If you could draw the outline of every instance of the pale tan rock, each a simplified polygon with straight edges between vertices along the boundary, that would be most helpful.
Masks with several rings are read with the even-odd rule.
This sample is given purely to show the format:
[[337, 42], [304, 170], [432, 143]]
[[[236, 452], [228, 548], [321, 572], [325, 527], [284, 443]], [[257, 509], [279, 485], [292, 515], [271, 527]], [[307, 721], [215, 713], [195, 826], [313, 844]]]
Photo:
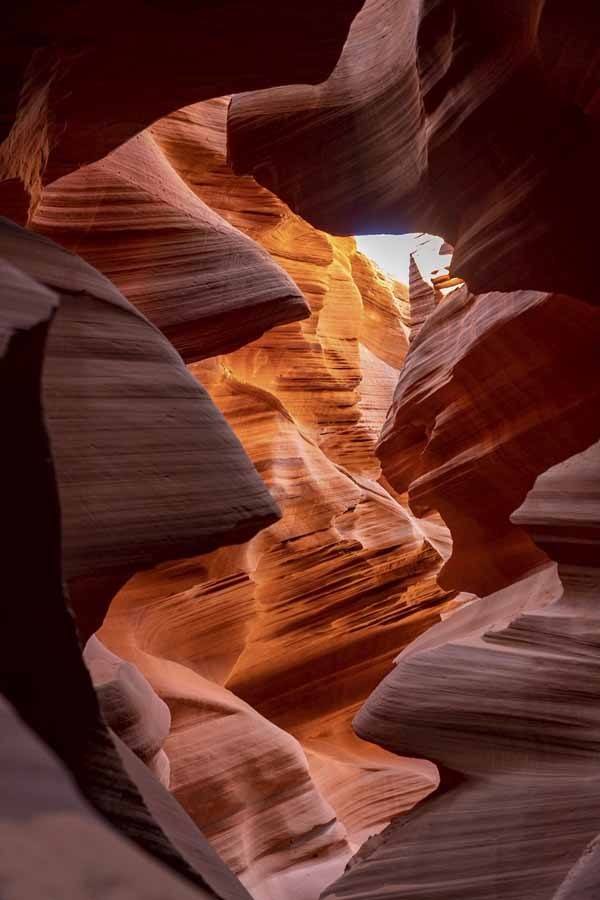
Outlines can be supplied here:
[[99, 700], [101, 710], [108, 725], [141, 760], [146, 763], [161, 783], [168, 787], [170, 778], [170, 763], [162, 747], [170, 731], [171, 719], [168, 707], [158, 696], [137, 668], [109, 651], [96, 636], [92, 636], [86, 645], [83, 656]]

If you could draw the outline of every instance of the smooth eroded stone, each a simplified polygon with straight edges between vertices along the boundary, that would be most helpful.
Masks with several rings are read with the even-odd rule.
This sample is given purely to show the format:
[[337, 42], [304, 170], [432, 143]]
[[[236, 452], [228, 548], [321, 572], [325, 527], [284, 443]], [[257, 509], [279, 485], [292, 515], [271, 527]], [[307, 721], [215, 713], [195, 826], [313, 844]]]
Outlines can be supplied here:
[[315, 226], [336, 234], [367, 234], [425, 232], [442, 236], [456, 246], [452, 270], [467, 280], [474, 293], [527, 289], [563, 293], [597, 302], [596, 217], [600, 194], [597, 160], [600, 147], [597, 87], [600, 39], [600, 17], [595, 0], [576, 0], [572, 3], [519, 0], [484, 6], [474, 0], [368, 0], [354, 21], [340, 59], [332, 75], [323, 84], [285, 86], [234, 96], [229, 117], [230, 156], [236, 172], [252, 174]]
[[[0, 721], [2, 733], [0, 744], [0, 791], [3, 799], [0, 817], [0, 869], [4, 893], [15, 900], [59, 896], [68, 900], [161, 900], [167, 897], [177, 900], [198, 900], [219, 897], [233, 900], [234, 894], [217, 894], [208, 888], [192, 887], [108, 826], [79, 793], [68, 771], [59, 760], [19, 718], [5, 699], [0, 698]], [[240, 886], [239, 898], [248, 897]]]
[[374, 450], [406, 352], [411, 327], [409, 287], [386, 275], [347, 238], [333, 238], [309, 225], [251, 177], [235, 177], [227, 163], [225, 140], [226, 98], [185, 108], [156, 123], [150, 132], [174, 170], [196, 196], [263, 247], [296, 283], [310, 305], [309, 318], [273, 328], [252, 343], [226, 355], [189, 366], [228, 420], [281, 507], [283, 519], [247, 543], [137, 574], [113, 601], [100, 637], [113, 651], [139, 668], [172, 710], [173, 730], [165, 745], [171, 762], [171, 785], [184, 806], [250, 890], [260, 900], [311, 900], [338, 874], [359, 843], [438, 786], [433, 764], [397, 757], [356, 738], [349, 727], [354, 713], [388, 669], [397, 652], [454, 606], [454, 595], [435, 584], [441, 560], [402, 498], [383, 482]]
[[101, 275], [84, 261], [42, 237], [3, 220], [0, 238], [4, 258], [59, 294], [60, 301], [47, 341], [43, 385], [45, 413], [56, 467], [61, 506], [64, 574], [70, 584], [80, 626], [86, 637], [99, 626], [118, 579], [122, 582], [134, 571], [158, 561], [193, 554], [222, 544], [242, 541], [278, 518], [278, 509], [226, 421], [198, 382], [190, 375], [170, 343]]
[[502, 592], [466, 606], [437, 627], [437, 639], [425, 638], [399, 655], [396, 666], [373, 693], [354, 722], [359, 735], [397, 753], [422, 755], [440, 764], [441, 790], [362, 848], [341, 878], [322, 894], [326, 898], [434, 900], [485, 900], [529, 898], [533, 900], [588, 900], [598, 879], [596, 839], [600, 829], [598, 757], [600, 749], [600, 664], [598, 537], [600, 533], [600, 444], [596, 444], [542, 474], [514, 517], [557, 562], [564, 592], [552, 600], [547, 567]]
[[233, 350], [261, 336], [268, 328], [306, 317], [310, 313], [299, 289], [260, 246], [225, 220], [190, 190], [173, 168], [148, 130], [126, 143], [103, 160], [65, 176], [46, 188], [33, 219], [34, 228], [86, 259], [112, 281], [128, 300], [166, 335], [187, 363]]
[[412, 344], [400, 376], [377, 452], [386, 478], [399, 493], [408, 490], [411, 508], [420, 517], [437, 510], [451, 531], [453, 551], [439, 577], [442, 585], [484, 596], [506, 587], [545, 560], [525, 530], [509, 520], [541, 472], [590, 445], [600, 435], [600, 418], [592, 413], [600, 403], [600, 314], [594, 306], [570, 297], [526, 291], [472, 295], [464, 286], [441, 301]]
[[[8, 10], [3, 39], [3, 81], [0, 96], [0, 178], [23, 182], [35, 208], [43, 185], [102, 157], [171, 111], [194, 102], [240, 90], [258, 89], [286, 83], [319, 83], [331, 73], [362, 0], [331, 0], [324, 17], [318, 0], [292, 5], [273, 0], [204, 0], [200, 3], [183, 0], [148, 2], [144, 0], [108, 0], [100, 6], [90, 0], [49, 4], [38, 0]], [[0, 211], [9, 215], [15, 208], [15, 189], [11, 190], [7, 199], [11, 206]]]
[[[0, 606], [1, 635], [0, 676], [2, 731], [2, 808], [0, 816], [2, 882], [12, 896], [24, 897], [53, 895], [60, 874], [62, 896], [98, 896], [98, 891], [133, 891], [128, 871], [101, 879], [89, 851], [98, 843], [114, 860], [121, 845], [121, 833], [149, 854], [141, 858], [129, 843], [132, 871], [141, 859], [153, 870], [152, 856], [199, 888], [201, 896], [212, 896], [201, 871], [179, 851], [150, 812], [136, 785], [127, 773], [100, 712], [93, 686], [83, 660], [74, 621], [67, 604], [63, 587], [59, 499], [49, 441], [42, 411], [42, 378], [48, 327], [61, 296], [3, 261], [0, 315], [0, 410], [3, 421], [11, 423], [0, 445], [3, 509], [9, 525], [3, 540], [3, 583], [10, 601]], [[55, 863], [68, 853], [62, 835], [69, 836], [68, 863]], [[81, 854], [74, 863], [73, 847], [76, 843]], [[145, 882], [141, 871], [135, 884]], [[48, 846], [54, 863], [47, 861]], [[35, 739], [22, 722], [36, 733]], [[74, 814], [65, 818], [65, 808]]]

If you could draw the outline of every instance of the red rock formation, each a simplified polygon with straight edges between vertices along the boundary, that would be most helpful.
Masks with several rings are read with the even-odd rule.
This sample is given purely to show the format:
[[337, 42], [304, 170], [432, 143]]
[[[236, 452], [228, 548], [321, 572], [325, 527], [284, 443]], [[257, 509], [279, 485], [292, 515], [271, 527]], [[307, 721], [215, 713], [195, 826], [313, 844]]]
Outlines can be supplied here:
[[596, 161], [599, 150], [597, 74], [600, 18], [593, 0], [578, 0], [573, 4], [535, 0], [486, 5], [474, 2], [369, 0], [355, 20], [335, 71], [324, 84], [286, 86], [234, 97], [229, 120], [230, 154], [236, 171], [253, 174], [313, 224], [334, 233], [426, 232], [443, 235], [457, 247], [453, 266], [475, 292], [529, 289], [553, 291], [594, 300], [597, 296], [595, 264], [595, 217], [600, 195]]
[[[8, 853], [0, 878], [19, 897], [55, 892], [56, 855], [69, 858], [66, 892], [215, 897], [266, 900], [312, 900], [364, 843], [326, 896], [359, 900], [588, 900], [598, 881], [598, 462], [600, 361], [595, 256], [600, 96], [597, 85], [600, 20], [592, 0], [507, 2], [490, 7], [470, 0], [367, 0], [343, 43], [360, 0], [329, 5], [264, 3], [80, 3], [33, 4], [11, 11], [0, 98], [0, 209], [74, 248], [109, 277], [37, 234], [1, 224], [0, 412], [10, 425], [0, 447], [0, 477], [6, 522], [0, 711], [9, 740], [0, 763]], [[332, 233], [427, 229], [457, 244], [454, 265], [474, 294], [444, 270], [426, 271], [417, 250], [406, 286], [378, 271], [347, 236], [331, 237]], [[63, 571], [83, 637], [96, 630], [115, 591], [132, 573], [161, 561], [118, 592], [101, 631], [86, 647], [87, 672], [63, 588]], [[227, 99], [195, 102], [231, 90], [250, 91]], [[383, 440], [375, 447], [400, 372]]]
[[[197, 823], [203, 822], [211, 843], [255, 897], [288, 896], [314, 896], [322, 887], [340, 874], [351, 853], [345, 830], [313, 782], [300, 744], [226, 689], [198, 674], [199, 665], [193, 670], [168, 631], [168, 619], [161, 619], [161, 627], [170, 643], [172, 655], [177, 655], [182, 662], [159, 657], [150, 643], [143, 650], [131, 638], [131, 627], [124, 617], [110, 617], [103, 630], [104, 637], [140, 666], [172, 710], [172, 731], [165, 745], [171, 764], [171, 786], [177, 799]], [[197, 640], [196, 651], [204, 646]]]
[[85, 646], [83, 657], [90, 674], [104, 718], [111, 729], [150, 769], [167, 788], [170, 780], [170, 764], [163, 747], [170, 730], [171, 718], [168, 706], [158, 696], [137, 668], [109, 651], [96, 637], [92, 636]]
[[61, 300], [48, 337], [44, 371], [44, 402], [58, 478], [62, 517], [64, 569], [83, 634], [88, 637], [99, 625], [115, 589], [135, 570], [152, 563], [245, 539], [278, 517], [278, 510], [239, 443], [204, 390], [189, 375], [173, 348], [125, 299], [108, 280], [78, 258], [49, 241], [3, 221], [1, 239], [3, 257], [58, 293]]
[[0, 699], [0, 716], [3, 739], [0, 743], [0, 788], [3, 800], [0, 821], [2, 828], [2, 878], [7, 891], [16, 897], [49, 897], [57, 894], [76, 897], [80, 900], [95, 900], [101, 885], [110, 885], [110, 891], [135, 900], [156, 900], [167, 896], [173, 900], [213, 900], [217, 896], [231, 900], [248, 900], [249, 896], [240, 885], [236, 891], [220, 889], [218, 894], [209, 887], [192, 887], [108, 827], [83, 799], [76, 789], [70, 776], [57, 759], [19, 719], [4, 699]]
[[[312, 897], [341, 870], [361, 841], [437, 785], [437, 773], [429, 763], [398, 759], [357, 739], [350, 731], [351, 716], [386, 671], [397, 650], [441, 616], [452, 598], [434, 584], [440, 562], [402, 501], [379, 484], [380, 468], [373, 452], [407, 346], [401, 289], [356, 250], [353, 240], [332, 238], [310, 227], [252, 179], [235, 178], [226, 165], [224, 139], [226, 100], [184, 109], [153, 126], [152, 137], [187, 186], [232, 225], [256, 239], [292, 277], [311, 305], [310, 319], [277, 327], [243, 349], [191, 367], [232, 425], [285, 513], [280, 524], [241, 547], [170, 565], [137, 576], [114, 600], [100, 636], [116, 654], [134, 663], [171, 707], [172, 731], [166, 742], [175, 794], [248, 887], [259, 897]], [[64, 190], [83, 172], [63, 179]], [[285, 783], [286, 789], [272, 797], [274, 785]]]
[[[63, 297], [36, 279], [50, 273], [57, 275], [63, 251], [13, 226], [3, 226], [3, 248], [14, 261], [20, 259], [32, 269], [34, 278], [2, 260], [3, 301], [0, 313], [0, 410], [4, 422], [10, 423], [0, 447], [0, 475], [4, 512], [10, 525], [3, 538], [3, 579], [10, 601], [1, 606], [0, 715], [2, 719], [2, 882], [11, 895], [22, 897], [45, 895], [66, 890], [80, 898], [96, 896], [101, 884], [136, 897], [151, 877], [158, 891], [182, 897], [200, 896], [215, 897], [214, 884], [223, 898], [243, 900], [247, 895], [195, 827], [138, 759], [110, 733], [101, 715], [89, 675], [83, 663], [74, 623], [66, 604], [61, 567], [60, 510], [51, 452], [42, 412], [42, 374], [47, 335], [53, 317], [60, 308]], [[96, 273], [72, 266], [73, 282], [86, 273], [91, 280]], [[167, 872], [166, 866], [186, 879], [190, 886]], [[144, 785], [144, 778], [152, 780], [150, 791]], [[143, 770], [141, 778], [135, 770], [135, 763]], [[134, 769], [126, 760], [133, 755]]]
[[600, 424], [589, 412], [600, 400], [600, 319], [594, 307], [569, 297], [528, 292], [470, 295], [464, 287], [445, 299], [430, 317], [406, 359], [378, 451], [386, 478], [399, 493], [408, 489], [412, 510], [420, 516], [436, 509], [451, 530], [454, 551], [439, 578], [442, 585], [484, 596], [506, 586], [543, 560], [542, 556], [525, 532], [508, 519], [543, 470], [587, 446], [599, 435]]
[[0, 195], [24, 213], [22, 182], [36, 204], [42, 186], [76, 168], [99, 159], [172, 110], [193, 102], [238, 90], [255, 89], [294, 81], [318, 83], [332, 71], [361, 0], [339, 0], [328, 4], [328, 16], [321, 16], [321, 6], [312, 0], [299, 6], [282, 5], [274, 0], [260, 0], [260, 4], [229, 0], [217, 3], [151, 3], [140, 0], [96, 4], [86, 0], [48, 5], [38, 0], [11, 9], [3, 46], [4, 74], [1, 97], [0, 179], [11, 179], [7, 192]]
[[[359, 734], [399, 753], [420, 753], [442, 764], [442, 790], [362, 849], [347, 873], [323, 895], [327, 897], [470, 898], [481, 900], [496, 898], [586, 898], [597, 877], [597, 856], [584, 850], [600, 826], [597, 761], [600, 732], [596, 705], [600, 686], [598, 667], [598, 547], [600, 535], [600, 443], [541, 475], [515, 518], [557, 562], [565, 593], [548, 606], [527, 609], [506, 625], [499, 616], [491, 627], [457, 630], [452, 618], [438, 627], [438, 641], [401, 653], [397, 666], [371, 696], [355, 722]], [[512, 593], [531, 589], [531, 581], [512, 586]], [[443, 630], [448, 642], [438, 642]]]
[[268, 328], [309, 315], [306, 304], [297, 287], [254, 242], [231, 226], [190, 191], [169, 164], [148, 131], [124, 145], [99, 162], [83, 168], [47, 187], [34, 217], [34, 227], [80, 255], [106, 275], [140, 311], [162, 330], [187, 362], [233, 350], [259, 336]]
[[[311, 896], [336, 874], [325, 863], [342, 867], [349, 854], [346, 832], [320, 828], [336, 817], [332, 810], [326, 817], [314, 781], [346, 825], [352, 847], [436, 784], [435, 772], [426, 765], [404, 763], [355, 740], [348, 729], [352, 712], [382, 676], [399, 647], [438, 618], [448, 599], [434, 584], [440, 558], [426, 544], [404, 508], [373, 480], [332, 462], [315, 440], [309, 438], [275, 392], [251, 384], [250, 354], [261, 354], [265, 372], [269, 370], [266, 337], [255, 347], [231, 355], [221, 362], [194, 367], [235, 429], [285, 512], [280, 527], [264, 533], [245, 547], [140, 575], [114, 601], [101, 636], [116, 652], [135, 662], [171, 706], [174, 736], [167, 741], [174, 791], [244, 882], [261, 897], [275, 873], [280, 897], [293, 887], [298, 868], [316, 853], [324, 864], [301, 896]], [[305, 373], [312, 363], [312, 343], [296, 344], [297, 368], [289, 366], [285, 384], [306, 416], [310, 399]], [[269, 818], [259, 815], [271, 767], [288, 779], [303, 805], [300, 818], [284, 794]], [[277, 724], [298, 737], [307, 752], [313, 783], [301, 766], [285, 763], [290, 738], [206, 678], [225, 684]], [[346, 459], [364, 469], [367, 449], [346, 447]], [[242, 791], [246, 808], [229, 810], [225, 799]], [[299, 856], [281, 843], [303, 834]], [[327, 446], [337, 452], [336, 430], [328, 425]], [[371, 404], [371, 470], [377, 469], [372, 453], [376, 432]], [[213, 735], [221, 734], [222, 754], [215, 759]], [[364, 378], [377, 399], [377, 382], [369, 384], [371, 371], [365, 367]], [[275, 361], [283, 347], [272, 333]], [[387, 403], [375, 405], [381, 423]], [[237, 375], [235, 365], [243, 367], [244, 379]], [[205, 803], [209, 790], [215, 805]], [[234, 771], [226, 762], [237, 759]]]

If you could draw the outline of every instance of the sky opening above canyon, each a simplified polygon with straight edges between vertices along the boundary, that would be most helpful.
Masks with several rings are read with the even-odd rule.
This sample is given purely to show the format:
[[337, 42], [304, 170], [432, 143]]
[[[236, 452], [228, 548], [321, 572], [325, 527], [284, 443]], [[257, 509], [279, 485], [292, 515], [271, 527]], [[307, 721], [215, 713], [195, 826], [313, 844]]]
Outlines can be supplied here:
[[421, 272], [432, 271], [449, 266], [451, 259], [451, 254], [439, 254], [444, 242], [443, 238], [420, 233], [408, 233], [410, 234], [394, 235], [387, 234], [355, 236], [358, 248], [363, 253], [372, 259], [382, 270], [404, 284], [408, 284], [409, 278], [410, 255], [418, 250]]

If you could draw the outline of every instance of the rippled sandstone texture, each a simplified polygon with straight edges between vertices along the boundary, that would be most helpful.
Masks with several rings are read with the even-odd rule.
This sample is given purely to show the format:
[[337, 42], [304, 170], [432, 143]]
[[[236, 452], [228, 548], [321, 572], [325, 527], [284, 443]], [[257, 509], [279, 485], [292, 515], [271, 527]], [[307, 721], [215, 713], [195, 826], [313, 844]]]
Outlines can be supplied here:
[[[0, 102], [2, 129], [0, 133], [0, 199], [4, 213], [21, 222], [26, 218], [30, 199], [35, 208], [43, 185], [87, 163], [98, 160], [162, 116], [189, 103], [239, 90], [256, 89], [283, 83], [318, 83], [330, 73], [338, 58], [352, 20], [361, 5], [359, 0], [336, 0], [328, 5], [328, 16], [320, 17], [321, 5], [311, 0], [303, 4], [283, 5], [276, 0], [165, 4], [139, 0], [109, 1], [99, 5], [90, 1], [48, 3], [37, 0], [12, 7], [6, 18], [2, 50], [5, 64]], [[315, 18], [323, 19], [315, 30]]]
[[46, 188], [33, 219], [35, 228], [82, 256], [107, 276], [145, 316], [161, 329], [187, 362], [236, 349], [261, 335], [268, 328], [309, 315], [306, 303], [297, 287], [257, 244], [234, 228], [192, 192], [174, 170], [151, 133], [145, 131], [100, 161], [65, 177]]
[[[59, 495], [42, 408], [42, 376], [49, 337], [60, 313], [63, 295], [45, 283], [51, 273], [59, 273], [66, 254], [61, 249], [3, 221], [1, 246], [5, 257], [2, 261], [3, 301], [0, 316], [0, 404], [4, 422], [10, 422], [0, 449], [3, 508], [11, 523], [3, 539], [4, 585], [13, 602], [2, 603], [1, 618], [3, 642], [0, 678], [2, 729], [2, 882], [13, 897], [31, 897], [68, 890], [73, 897], [91, 897], [101, 883], [127, 897], [154, 896], [239, 898], [248, 895], [163, 787], [107, 727], [82, 658], [80, 645], [63, 587]], [[101, 276], [73, 257], [70, 274], [74, 283], [87, 277], [89, 284]], [[23, 572], [27, 572], [27, 593], [23, 589]]]
[[[27, 4], [9, 13], [1, 90], [0, 209], [79, 251], [115, 283], [40, 237], [3, 225], [0, 399], [8, 429], [0, 448], [6, 535], [1, 679], [5, 759], [4, 870], [16, 895], [47, 894], [56, 882], [52, 861], [70, 843], [74, 894], [100, 890], [174, 896], [211, 896], [244, 898], [246, 891], [155, 776], [167, 782], [258, 898], [315, 897], [368, 835], [437, 786], [435, 766], [396, 755], [421, 754], [440, 764], [442, 791], [364, 845], [328, 896], [588, 900], [598, 882], [597, 687], [597, 448], [598, 333], [594, 219], [598, 196], [598, 12], [592, 0], [504, 3], [367, 1], [337, 62], [356, 4], [330, 4], [326, 18], [313, 5], [134, 3]], [[448, 279], [422, 277], [415, 257], [407, 288], [390, 283], [344, 238], [332, 238], [313, 225], [337, 231], [429, 229], [457, 243], [455, 267], [471, 284], [448, 298]], [[112, 652], [91, 641], [85, 651], [98, 696], [84, 667], [62, 587], [64, 569], [82, 638], [96, 630], [117, 587], [140, 566], [201, 553], [137, 576], [117, 598], [101, 635]], [[226, 163], [223, 100], [165, 113], [216, 92], [265, 88], [231, 102], [229, 156], [312, 220], [311, 227], [249, 177], [234, 178]], [[350, 719], [404, 643], [416, 637], [355, 719], [365, 743], [350, 733]], [[281, 504], [282, 520], [261, 481], [216, 407], [220, 407]], [[439, 622], [454, 607], [453, 588], [486, 594]], [[398, 388], [377, 460], [374, 447], [400, 369]], [[195, 366], [191, 375], [135, 303]], [[21, 782], [40, 789], [35, 796], [13, 793]], [[17, 822], [24, 812], [35, 825], [26, 833]], [[179, 874], [151, 866], [148, 853]]]
[[347, 873], [325, 893], [325, 897], [491, 898], [591, 898], [599, 877], [596, 851], [586, 852], [586, 844], [595, 840], [599, 827], [598, 801], [600, 789], [597, 767], [600, 730], [597, 696], [600, 686], [598, 659], [598, 619], [600, 507], [600, 443], [541, 474], [514, 518], [557, 563], [563, 595], [536, 608], [534, 578], [512, 585], [509, 592], [529, 594], [529, 608], [513, 619], [515, 610], [504, 610], [504, 622], [493, 596], [485, 601], [494, 620], [475, 622], [466, 607], [427, 634], [421, 646], [404, 650], [395, 669], [377, 688], [355, 721], [358, 734], [398, 753], [424, 754], [441, 765], [442, 791], [396, 823], [360, 852]]
[[337, 234], [426, 232], [442, 235], [456, 247], [453, 268], [477, 292], [527, 289], [555, 291], [596, 301], [596, 210], [600, 197], [597, 163], [600, 145], [598, 88], [600, 19], [595, 1], [527, 0], [488, 4], [442, 0], [368, 0], [353, 23], [347, 43], [332, 76], [322, 84], [287, 86], [235, 96], [229, 118], [230, 155], [236, 171], [253, 174], [316, 226]]
[[115, 589], [137, 569], [159, 561], [242, 540], [277, 518], [279, 511], [226, 422], [197, 381], [191, 377], [171, 346], [107, 279], [82, 260], [43, 238], [3, 220], [0, 234], [3, 258], [59, 293], [61, 299], [46, 345], [43, 384], [45, 410], [57, 473], [61, 506], [64, 570], [82, 634], [87, 637], [99, 626]]
[[[241, 350], [190, 367], [228, 419], [283, 511], [282, 521], [242, 547], [167, 566], [137, 577], [115, 599], [100, 636], [115, 652], [136, 664], [170, 706], [174, 725], [165, 746], [171, 765], [171, 788], [255, 896], [313, 897], [338, 874], [361, 841], [437, 785], [436, 769], [426, 762], [401, 760], [357, 740], [350, 730], [350, 718], [387, 669], [397, 650], [439, 618], [454, 596], [435, 586], [440, 560], [402, 501], [379, 484], [380, 468], [373, 451], [411, 334], [409, 287], [395, 284], [357, 251], [352, 239], [333, 239], [306, 224], [251, 178], [234, 178], [225, 161], [225, 101], [215, 101], [179, 111], [151, 128], [152, 138], [195, 195], [265, 247], [294, 280], [311, 306], [310, 318], [274, 329]], [[72, 175], [63, 180], [62, 197], [68, 198]]]
[[411, 507], [418, 516], [437, 510], [450, 529], [453, 540], [452, 555], [440, 575], [440, 584], [484, 596], [509, 585], [544, 559], [525, 531], [510, 521], [510, 515], [523, 500], [538, 474], [561, 460], [585, 448], [600, 435], [599, 417], [590, 414], [600, 403], [600, 319], [596, 307], [574, 298], [536, 292], [472, 295], [465, 286], [447, 297], [425, 324], [404, 365], [377, 451], [387, 479], [399, 493], [408, 490]]

